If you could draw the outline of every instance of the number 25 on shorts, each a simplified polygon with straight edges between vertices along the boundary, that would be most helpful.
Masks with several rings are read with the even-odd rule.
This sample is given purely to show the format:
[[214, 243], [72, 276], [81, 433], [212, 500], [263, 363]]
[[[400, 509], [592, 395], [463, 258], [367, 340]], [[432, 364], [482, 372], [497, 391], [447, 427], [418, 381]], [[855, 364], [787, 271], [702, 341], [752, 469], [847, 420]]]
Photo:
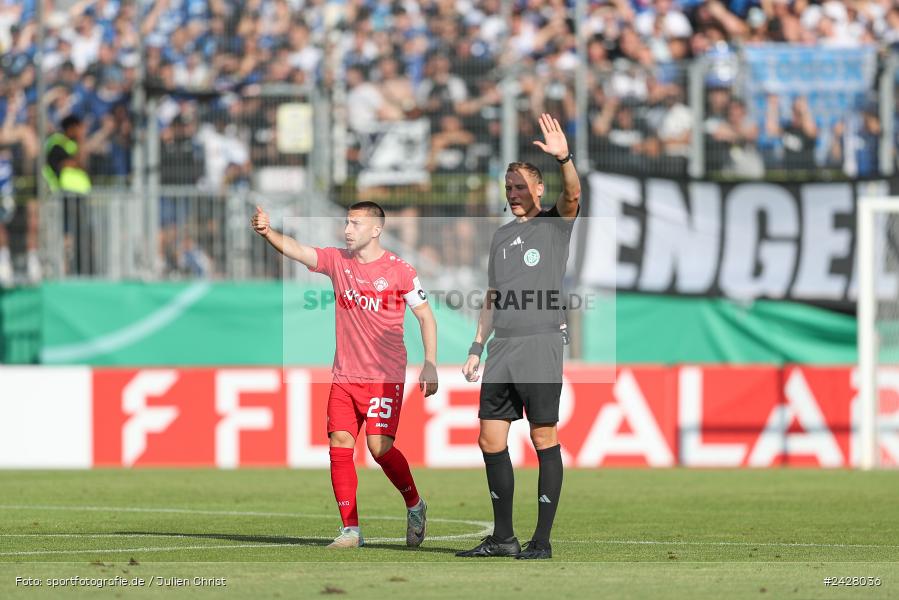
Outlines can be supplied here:
[[[375, 418], [380, 417], [388, 420], [392, 414], [392, 406], [393, 398], [382, 398], [374, 397], [370, 399], [370, 407], [366, 415], [371, 418]], [[380, 409], [383, 409], [379, 412], [376, 412]]]

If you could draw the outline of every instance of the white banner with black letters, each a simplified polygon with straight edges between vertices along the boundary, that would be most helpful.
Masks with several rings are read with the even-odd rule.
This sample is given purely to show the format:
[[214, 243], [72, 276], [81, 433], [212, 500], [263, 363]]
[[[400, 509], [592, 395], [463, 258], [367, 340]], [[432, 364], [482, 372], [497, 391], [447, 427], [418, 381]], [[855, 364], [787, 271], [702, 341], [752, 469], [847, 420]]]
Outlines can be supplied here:
[[[757, 298], [788, 299], [806, 302], [846, 304], [857, 297], [857, 270], [854, 263], [856, 198], [865, 195], [887, 195], [890, 187], [886, 181], [781, 184], [761, 182], [737, 183], [691, 182], [597, 173], [589, 175], [590, 217], [614, 217], [615, 227], [600, 231], [607, 219], [590, 219], [589, 230], [581, 230], [578, 272], [582, 285], [652, 293], [716, 296], [745, 300]], [[884, 299], [899, 298], [899, 275], [887, 266], [897, 260], [886, 260], [886, 249], [893, 247], [884, 219], [878, 225], [876, 278], [879, 296]]]
[[366, 135], [360, 136], [361, 146], [360, 150], [363, 167], [358, 177], [357, 186], [363, 188], [374, 186], [414, 185], [427, 183], [430, 179], [427, 163], [430, 140], [429, 124], [426, 118], [412, 121], [394, 122], [380, 122], [372, 125]]

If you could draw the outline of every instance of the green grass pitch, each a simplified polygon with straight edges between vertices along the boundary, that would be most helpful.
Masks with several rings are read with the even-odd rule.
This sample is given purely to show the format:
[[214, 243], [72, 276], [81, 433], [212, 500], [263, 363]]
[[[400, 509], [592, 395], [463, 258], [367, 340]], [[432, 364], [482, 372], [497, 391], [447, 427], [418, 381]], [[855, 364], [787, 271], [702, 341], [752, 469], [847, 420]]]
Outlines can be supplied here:
[[[429, 503], [429, 539], [417, 551], [404, 547], [404, 507], [399, 496], [379, 470], [360, 470], [359, 507], [366, 548], [336, 551], [322, 547], [336, 534], [339, 523], [327, 471], [263, 470], [189, 470], [0, 471], [0, 598], [160, 597], [309, 598], [538, 598], [899, 598], [899, 473], [834, 470], [568, 470], [553, 539], [553, 561], [455, 559], [454, 551], [475, 545], [491, 518], [483, 470], [415, 470], [417, 484]], [[520, 539], [529, 539], [536, 517], [536, 470], [517, 472], [515, 524]], [[880, 586], [824, 586], [825, 577], [877, 577]], [[145, 586], [93, 588], [82, 582], [142, 578]], [[80, 582], [50, 589], [51, 579], [86, 578]], [[225, 586], [204, 585], [196, 577], [224, 580]], [[28, 577], [42, 581], [42, 586], [25, 585]], [[188, 581], [176, 588], [172, 578]]]

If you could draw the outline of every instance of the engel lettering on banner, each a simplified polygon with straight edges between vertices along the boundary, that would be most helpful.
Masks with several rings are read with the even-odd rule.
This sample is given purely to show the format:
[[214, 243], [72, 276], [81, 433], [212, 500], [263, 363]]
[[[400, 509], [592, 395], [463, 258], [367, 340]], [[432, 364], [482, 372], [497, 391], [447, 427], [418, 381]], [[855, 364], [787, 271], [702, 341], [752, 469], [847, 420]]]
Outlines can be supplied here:
[[415, 185], [429, 183], [430, 177], [426, 162], [429, 154], [430, 128], [427, 118], [419, 120], [376, 123], [372, 125], [368, 131], [356, 133], [360, 144], [360, 162], [362, 167], [357, 180], [357, 188], [381, 186]]
[[[888, 194], [887, 182], [781, 184], [758, 182], [729, 184], [678, 181], [600, 173], [590, 174], [591, 215], [606, 218], [586, 219], [586, 247], [575, 270], [583, 285], [627, 291], [680, 295], [721, 296], [745, 301], [759, 298], [782, 299], [849, 306], [857, 297], [857, 275], [855, 267], [855, 203], [859, 194]], [[875, 225], [875, 266], [878, 297], [889, 299], [899, 296], [899, 274], [889, 266], [887, 220], [882, 218]]]

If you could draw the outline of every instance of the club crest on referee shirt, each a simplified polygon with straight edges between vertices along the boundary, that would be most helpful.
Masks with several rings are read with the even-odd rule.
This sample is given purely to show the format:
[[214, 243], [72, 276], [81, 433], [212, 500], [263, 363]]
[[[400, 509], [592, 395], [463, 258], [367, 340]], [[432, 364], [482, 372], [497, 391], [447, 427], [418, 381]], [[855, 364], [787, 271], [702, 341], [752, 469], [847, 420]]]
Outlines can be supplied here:
[[525, 252], [523, 257], [524, 263], [528, 266], [534, 266], [538, 264], [540, 260], [540, 252], [536, 249], [530, 249]]
[[374, 281], [374, 286], [378, 292], [381, 292], [389, 286], [388, 282], [384, 277], [380, 277]]

